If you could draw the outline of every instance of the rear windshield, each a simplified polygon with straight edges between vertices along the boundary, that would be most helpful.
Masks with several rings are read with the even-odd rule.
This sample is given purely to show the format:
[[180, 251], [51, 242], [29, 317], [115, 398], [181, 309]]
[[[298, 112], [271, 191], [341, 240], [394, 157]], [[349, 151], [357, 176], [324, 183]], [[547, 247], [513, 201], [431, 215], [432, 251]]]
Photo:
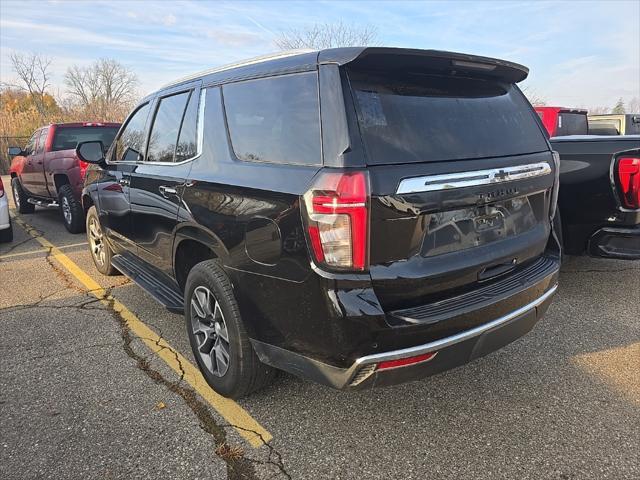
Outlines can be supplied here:
[[589, 121], [588, 128], [588, 133], [592, 135], [621, 135], [620, 128], [620, 121], [616, 119], [611, 120], [593, 120]]
[[588, 134], [587, 114], [569, 113], [560, 113], [558, 117], [558, 124], [556, 132], [556, 136], [583, 135]]
[[118, 127], [61, 127], [56, 129], [52, 147], [52, 151], [75, 149], [79, 142], [92, 141], [101, 141], [106, 149], [110, 146], [118, 130]]
[[350, 71], [349, 75], [355, 99], [360, 129], [367, 151], [369, 164], [387, 164], [467, 159], [504, 156], [537, 152], [548, 149], [546, 141], [528, 102], [514, 85], [479, 79], [432, 75], [382, 76], [378, 74]]

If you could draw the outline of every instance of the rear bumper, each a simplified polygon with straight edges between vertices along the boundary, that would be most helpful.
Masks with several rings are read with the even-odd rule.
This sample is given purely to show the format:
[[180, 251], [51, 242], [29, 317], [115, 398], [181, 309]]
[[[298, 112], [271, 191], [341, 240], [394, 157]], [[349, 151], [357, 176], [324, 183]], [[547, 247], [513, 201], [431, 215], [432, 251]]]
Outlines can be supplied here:
[[10, 224], [9, 207], [7, 197], [9, 191], [5, 190], [5, 194], [0, 199], [0, 230], [5, 230], [3, 229], [9, 228]]
[[640, 259], [640, 224], [633, 227], [606, 227], [599, 230], [591, 236], [588, 242], [588, 251], [590, 255], [594, 256], [610, 258], [634, 260]]
[[[349, 368], [339, 368], [293, 352], [258, 341], [252, 340], [255, 351], [263, 362], [305, 378], [340, 389], [359, 389], [396, 384], [420, 379], [462, 365], [496, 350], [508, 344], [529, 332], [545, 312], [557, 288], [555, 282], [540, 296], [531, 302], [493, 320], [470, 329], [436, 340], [415, 346], [358, 357]], [[377, 369], [378, 363], [408, 358], [433, 352], [437, 353], [428, 360], [408, 366], [381, 370]]]

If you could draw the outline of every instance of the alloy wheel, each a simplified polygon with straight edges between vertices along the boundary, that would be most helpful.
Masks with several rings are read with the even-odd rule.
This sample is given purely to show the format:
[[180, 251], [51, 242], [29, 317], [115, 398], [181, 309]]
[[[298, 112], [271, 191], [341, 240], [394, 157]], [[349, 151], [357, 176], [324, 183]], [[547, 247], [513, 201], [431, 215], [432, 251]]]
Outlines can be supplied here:
[[62, 203], [61, 201], [62, 212], [65, 220], [69, 226], [72, 222], [72, 216], [71, 207], [69, 203], [68, 198], [64, 196], [62, 196]]
[[204, 286], [198, 286], [192, 294], [190, 310], [192, 332], [196, 340], [198, 354], [202, 363], [209, 372], [218, 377], [223, 377], [228, 371], [230, 359], [229, 340], [228, 331], [222, 310], [218, 301], [210, 290]]
[[21, 208], [20, 207], [20, 196], [17, 188], [14, 186], [12, 190], [13, 191], [13, 195], [16, 208], [17, 209]]
[[98, 220], [92, 216], [89, 221], [89, 240], [91, 252], [94, 258], [100, 265], [104, 265], [105, 261], [105, 256], [104, 241], [102, 232]]

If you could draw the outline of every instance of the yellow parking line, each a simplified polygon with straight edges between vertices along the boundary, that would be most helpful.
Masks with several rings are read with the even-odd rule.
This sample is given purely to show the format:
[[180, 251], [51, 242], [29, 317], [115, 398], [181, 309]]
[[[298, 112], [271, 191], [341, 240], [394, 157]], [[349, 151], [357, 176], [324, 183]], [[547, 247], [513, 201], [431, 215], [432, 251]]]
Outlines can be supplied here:
[[[32, 250], [28, 251], [4, 255], [0, 255], [0, 259], [14, 258], [15, 257], [30, 255], [47, 252], [49, 250], [43, 247], [36, 250]], [[56, 247], [60, 250], [72, 248], [80, 246], [84, 246], [89, 244], [86, 242], [82, 242], [80, 243], [72, 244]], [[15, 221], [15, 217], [14, 218]]]
[[93, 295], [106, 305], [110, 306], [121, 316], [132, 333], [139, 337], [149, 349], [180, 375], [184, 373], [183, 380], [187, 383], [204, 399], [256, 449], [273, 438], [271, 434], [263, 427], [245, 410], [234, 401], [221, 396], [211, 389], [196, 366], [190, 362], [145, 324], [123, 304], [109, 295], [100, 285], [54, 245], [18, 217], [14, 217], [15, 222], [21, 226], [45, 248], [51, 252], [51, 257], [57, 261], [87, 289], [89, 293]]

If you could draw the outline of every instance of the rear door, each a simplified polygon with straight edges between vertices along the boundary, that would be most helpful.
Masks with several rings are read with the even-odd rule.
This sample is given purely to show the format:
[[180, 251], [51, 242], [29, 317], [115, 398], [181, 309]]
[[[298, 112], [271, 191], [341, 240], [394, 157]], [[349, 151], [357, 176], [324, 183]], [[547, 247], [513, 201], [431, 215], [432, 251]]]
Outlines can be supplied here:
[[138, 247], [138, 255], [144, 260], [152, 264], [168, 274], [172, 272], [172, 247], [185, 181], [188, 177], [191, 166], [191, 160], [198, 155], [198, 138], [197, 131], [200, 91], [200, 82], [168, 93], [157, 99], [150, 121], [150, 130], [144, 162], [140, 163], [132, 174], [130, 189], [131, 195], [132, 239]]
[[385, 309], [397, 309], [434, 301], [456, 292], [474, 289], [484, 282], [500, 278], [532, 262], [543, 254], [550, 234], [549, 217], [555, 166], [550, 149], [532, 108], [515, 85], [481, 78], [447, 75], [404, 75], [348, 71], [356, 108], [359, 128], [365, 149], [371, 185], [370, 272], [375, 290]]
[[133, 236], [130, 201], [130, 185], [132, 173], [136, 170], [143, 160], [146, 142], [147, 120], [150, 110], [150, 103], [146, 102], [139, 106], [129, 117], [113, 143], [107, 155], [107, 163], [101, 172], [98, 188], [100, 205], [99, 214], [102, 227], [110, 241], [118, 251], [128, 250], [137, 253], [137, 248], [132, 241]]

